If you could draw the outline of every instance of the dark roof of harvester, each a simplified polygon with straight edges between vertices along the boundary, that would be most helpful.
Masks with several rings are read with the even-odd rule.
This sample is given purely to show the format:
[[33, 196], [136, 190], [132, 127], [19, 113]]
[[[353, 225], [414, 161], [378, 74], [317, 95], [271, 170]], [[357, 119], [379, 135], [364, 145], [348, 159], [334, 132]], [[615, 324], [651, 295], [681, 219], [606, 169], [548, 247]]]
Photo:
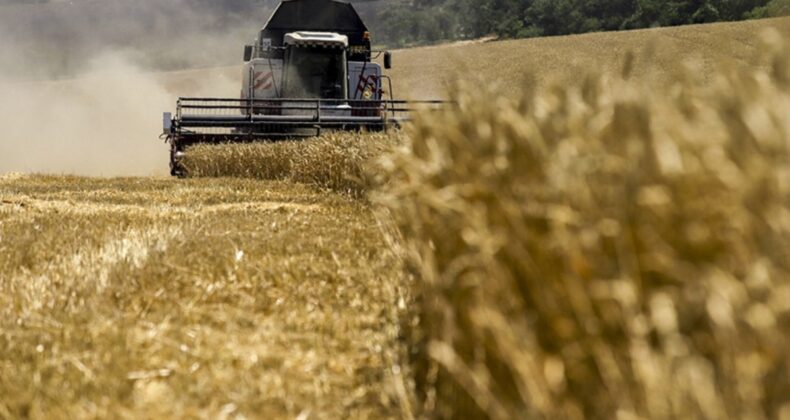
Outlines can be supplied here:
[[336, 0], [284, 0], [273, 14], [265, 26], [264, 30], [276, 31], [280, 30], [289, 31], [297, 30], [304, 31], [362, 32], [367, 31], [366, 26], [351, 4]]

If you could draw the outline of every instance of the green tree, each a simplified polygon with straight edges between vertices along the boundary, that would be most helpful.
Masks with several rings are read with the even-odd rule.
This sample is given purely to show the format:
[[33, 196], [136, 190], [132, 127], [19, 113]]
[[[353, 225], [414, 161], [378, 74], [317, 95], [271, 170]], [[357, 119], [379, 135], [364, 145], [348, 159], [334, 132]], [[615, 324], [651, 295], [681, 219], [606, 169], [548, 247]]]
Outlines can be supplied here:
[[790, 16], [790, 0], [771, 0], [767, 5], [757, 7], [745, 15], [749, 18], [762, 18], [771, 17]]
[[[529, 9], [527, 16], [530, 23], [540, 29], [541, 35], [549, 36], [583, 32], [586, 24], [586, 18], [583, 13], [580, 0], [536, 0]], [[590, 30], [596, 30], [600, 28], [593, 28]]]
[[692, 16], [692, 21], [695, 23], [707, 23], [720, 21], [721, 17], [719, 12], [717, 8], [709, 1], [705, 1], [697, 10]]
[[599, 23], [599, 28], [591, 30], [619, 30], [624, 21], [636, 12], [637, 2], [633, 0], [587, 0], [582, 3], [583, 12], [586, 17], [596, 19]]
[[508, 38], [560, 35], [605, 30], [633, 29], [660, 26], [668, 26], [790, 14], [790, 0], [408, 0], [386, 8], [380, 15], [387, 35], [385, 42], [394, 45], [455, 39], [477, 38], [492, 34]]

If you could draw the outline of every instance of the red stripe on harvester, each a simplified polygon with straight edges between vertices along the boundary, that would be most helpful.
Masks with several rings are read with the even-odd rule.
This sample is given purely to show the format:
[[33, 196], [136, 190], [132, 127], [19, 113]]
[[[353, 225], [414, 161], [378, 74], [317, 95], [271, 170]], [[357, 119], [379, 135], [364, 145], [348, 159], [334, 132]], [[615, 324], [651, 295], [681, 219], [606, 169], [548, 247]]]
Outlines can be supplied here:
[[255, 81], [254, 86], [254, 90], [266, 89], [270, 89], [273, 85], [273, 73], [271, 72], [266, 73], [262, 72], [258, 72], [260, 73], [255, 73], [254, 78]]

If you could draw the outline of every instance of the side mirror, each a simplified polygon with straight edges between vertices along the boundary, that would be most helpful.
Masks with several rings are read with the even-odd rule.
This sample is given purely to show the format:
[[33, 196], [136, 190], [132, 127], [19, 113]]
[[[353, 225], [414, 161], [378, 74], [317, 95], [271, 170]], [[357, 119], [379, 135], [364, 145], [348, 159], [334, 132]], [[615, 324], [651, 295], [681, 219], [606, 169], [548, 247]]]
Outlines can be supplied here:
[[392, 67], [392, 56], [391, 52], [388, 51], [384, 53], [384, 68], [387, 69], [391, 69]]
[[254, 47], [250, 45], [246, 45], [244, 49], [244, 61], [247, 62], [251, 60], [252, 58], [253, 48]]

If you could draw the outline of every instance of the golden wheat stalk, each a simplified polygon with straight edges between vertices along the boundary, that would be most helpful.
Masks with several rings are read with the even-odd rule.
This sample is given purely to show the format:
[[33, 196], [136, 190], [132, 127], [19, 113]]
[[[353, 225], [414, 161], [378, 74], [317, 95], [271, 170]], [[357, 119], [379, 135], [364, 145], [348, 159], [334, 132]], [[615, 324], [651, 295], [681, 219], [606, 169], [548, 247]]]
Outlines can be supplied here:
[[456, 93], [456, 107], [440, 115], [421, 117], [407, 133], [407, 150], [384, 158], [390, 178], [378, 200], [392, 210], [405, 241], [421, 304], [415, 309], [420, 321], [411, 338], [416, 357], [417, 385], [430, 413], [444, 417], [533, 418], [786, 418], [790, 411], [790, 219], [790, 59], [786, 43], [773, 34], [764, 67], [735, 73], [722, 67], [708, 85], [681, 76], [667, 88], [628, 80], [629, 66], [616, 78], [589, 78], [581, 84], [557, 86], [538, 96], [513, 100], [467, 88]]
[[287, 180], [306, 184], [359, 196], [367, 190], [370, 182], [367, 167], [372, 159], [378, 156], [398, 142], [398, 134], [373, 133], [334, 132], [316, 138], [299, 141], [271, 142], [244, 144], [201, 145], [189, 148], [182, 163], [191, 177], [236, 177], [275, 180]]

